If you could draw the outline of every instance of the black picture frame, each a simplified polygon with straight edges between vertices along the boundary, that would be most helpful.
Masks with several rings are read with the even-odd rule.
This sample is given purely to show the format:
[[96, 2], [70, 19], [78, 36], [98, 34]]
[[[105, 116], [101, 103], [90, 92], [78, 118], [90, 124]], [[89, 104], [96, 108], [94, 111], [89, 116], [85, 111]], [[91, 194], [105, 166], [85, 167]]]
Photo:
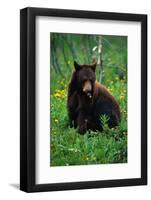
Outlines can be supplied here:
[[[29, 7], [21, 10], [20, 13], [20, 190], [27, 192], [37, 192], [48, 191], [82, 189], [96, 188], [115, 187], [127, 186], [140, 185], [147, 185], [147, 15], [139, 14], [131, 14], [119, 13], [103, 12], [85, 11], [57, 9], [39, 8], [35, 8]], [[35, 147], [35, 130], [35, 113], [36, 109], [35, 105], [36, 99], [35, 90], [36, 84], [36, 78], [35, 71], [36, 73], [35, 56], [35, 20], [37, 16], [46, 16], [72, 18], [114, 20], [137, 22], [141, 22], [141, 91], [141, 156], [141, 178], [124, 179], [112, 180], [106, 180], [78, 182], [63, 183], [41, 184], [36, 184], [35, 179], [35, 172], [36, 168], [35, 157], [36, 152]]]

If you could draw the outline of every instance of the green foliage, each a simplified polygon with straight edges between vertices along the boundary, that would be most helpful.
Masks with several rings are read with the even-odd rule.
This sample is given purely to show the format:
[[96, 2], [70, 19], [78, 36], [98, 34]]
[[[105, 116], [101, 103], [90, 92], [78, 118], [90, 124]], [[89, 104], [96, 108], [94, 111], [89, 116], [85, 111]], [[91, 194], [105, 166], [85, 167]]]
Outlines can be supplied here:
[[100, 118], [100, 122], [103, 128], [104, 131], [107, 127], [108, 129], [108, 122], [110, 118], [106, 115], [104, 114], [105, 115], [101, 115]]
[[[105, 115], [100, 116], [100, 121], [103, 125], [103, 132], [98, 132], [100, 131], [94, 132], [92, 131], [83, 135], [78, 134], [77, 130], [73, 128], [69, 128], [69, 126], [66, 101], [67, 103], [67, 89], [69, 81], [71, 77], [71, 72], [73, 68], [73, 57], [71, 52], [67, 44], [65, 46], [65, 50], [67, 61], [69, 66], [67, 67], [66, 62], [64, 62], [64, 56], [58, 48], [57, 53], [58, 58], [59, 56], [59, 63], [61, 67], [62, 74], [58, 74], [52, 66], [51, 69], [51, 87], [50, 92], [51, 96], [50, 115], [51, 116], [50, 145], [51, 152], [50, 157], [50, 165], [53, 166], [78, 165], [91, 164], [123, 163], [127, 162], [127, 72], [126, 74], [127, 58], [125, 37], [122, 41], [122, 37], [114, 37], [104, 36], [104, 40], [103, 58], [105, 59], [104, 66], [104, 76], [103, 83], [111, 93], [115, 97], [119, 103], [121, 111], [121, 121], [118, 127], [110, 129], [107, 124], [108, 119]], [[76, 39], [73, 34], [74, 40], [74, 47], [76, 48], [76, 52], [81, 52], [78, 47], [82, 41], [80, 38]], [[86, 59], [81, 57], [85, 55], [85, 54], [80, 53], [81, 61]], [[93, 48], [93, 41], [89, 37], [91, 43]], [[97, 68], [97, 78], [99, 75], [99, 71]], [[124, 69], [119, 70], [122, 65]], [[120, 47], [120, 50], [116, 50]], [[120, 75], [122, 70], [122, 76]], [[110, 43], [112, 46], [110, 48]], [[121, 49], [123, 45], [123, 50]]]

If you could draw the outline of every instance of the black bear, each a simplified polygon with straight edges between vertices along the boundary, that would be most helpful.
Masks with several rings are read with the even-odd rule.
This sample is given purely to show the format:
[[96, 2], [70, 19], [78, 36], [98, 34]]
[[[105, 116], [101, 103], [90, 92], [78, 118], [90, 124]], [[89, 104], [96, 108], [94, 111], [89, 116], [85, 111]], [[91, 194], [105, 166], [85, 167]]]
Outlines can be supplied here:
[[69, 118], [71, 127], [78, 128], [78, 133], [83, 134], [88, 130], [93, 130], [93, 131], [97, 130], [102, 131], [102, 127], [100, 119], [101, 115], [106, 115], [108, 118], [108, 126], [111, 128], [117, 126], [120, 120], [120, 109], [118, 104], [116, 100], [103, 85], [96, 81], [95, 68], [96, 70], [96, 62], [92, 62], [94, 63], [90, 65], [83, 64], [85, 65], [80, 65], [76, 62], [74, 62], [74, 67], [75, 69], [72, 75], [71, 80], [69, 84], [68, 91], [67, 105]]

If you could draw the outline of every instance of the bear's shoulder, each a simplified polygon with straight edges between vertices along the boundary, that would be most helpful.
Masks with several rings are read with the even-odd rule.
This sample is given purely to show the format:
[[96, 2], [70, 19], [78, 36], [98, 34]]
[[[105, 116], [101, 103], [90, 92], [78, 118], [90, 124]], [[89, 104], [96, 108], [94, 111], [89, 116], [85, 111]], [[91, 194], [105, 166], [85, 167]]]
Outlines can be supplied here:
[[95, 83], [94, 92], [94, 96], [97, 100], [99, 97], [103, 100], [108, 101], [115, 101], [115, 99], [106, 87], [97, 81]]
[[105, 86], [101, 84], [97, 81], [95, 81], [94, 92], [94, 94], [96, 97], [101, 95], [101, 96], [106, 94], [106, 96], [109, 92]]

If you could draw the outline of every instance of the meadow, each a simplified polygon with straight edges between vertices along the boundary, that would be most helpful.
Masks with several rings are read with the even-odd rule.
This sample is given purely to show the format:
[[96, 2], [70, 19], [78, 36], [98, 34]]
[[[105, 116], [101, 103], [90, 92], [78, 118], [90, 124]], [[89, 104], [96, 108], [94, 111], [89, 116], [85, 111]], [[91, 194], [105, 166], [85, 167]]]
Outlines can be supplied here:
[[[121, 121], [118, 127], [110, 129], [107, 125], [107, 118], [104, 116], [100, 116], [100, 119], [103, 124], [103, 131], [90, 132], [83, 135], [80, 135], [76, 129], [69, 127], [67, 108], [67, 92], [69, 83], [73, 69], [73, 61], [78, 58], [78, 62], [82, 64], [84, 62], [90, 62], [91, 52], [93, 53], [93, 47], [97, 45], [97, 37], [89, 37], [89, 46], [87, 40], [84, 41], [85, 37], [73, 35], [69, 37], [64, 34], [51, 34], [51, 62], [50, 73], [51, 77], [50, 96], [50, 127], [51, 125], [50, 134], [50, 166], [57, 166], [79, 165], [94, 164], [100, 164], [123, 163], [127, 163], [127, 139], [128, 135], [127, 130], [127, 37], [103, 36], [102, 51], [103, 68], [102, 72], [103, 76], [102, 82], [116, 99], [120, 105], [121, 113]], [[100, 69], [98, 65], [96, 74], [98, 80], [100, 75]], [[67, 43], [67, 38], [74, 48], [75, 52], [71, 49]], [[87, 52], [89, 50], [89, 57], [87, 60]], [[80, 41], [83, 41], [84, 45], [82, 46]]]

